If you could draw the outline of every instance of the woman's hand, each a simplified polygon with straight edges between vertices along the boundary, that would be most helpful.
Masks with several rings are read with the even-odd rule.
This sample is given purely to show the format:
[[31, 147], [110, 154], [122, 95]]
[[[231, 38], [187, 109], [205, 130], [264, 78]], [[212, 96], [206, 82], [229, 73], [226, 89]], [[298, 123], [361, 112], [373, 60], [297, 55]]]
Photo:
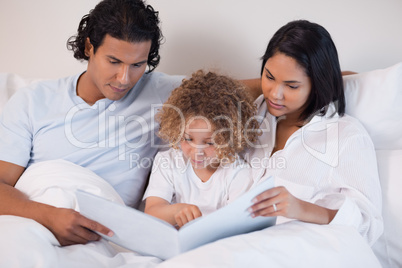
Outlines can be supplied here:
[[272, 217], [277, 216], [281, 216], [306, 222], [321, 224], [326, 224], [330, 223], [337, 213], [337, 210], [331, 210], [299, 199], [295, 197], [283, 186], [280, 186], [269, 189], [258, 195], [253, 200], [254, 204], [248, 209], [252, 217], [263, 216]]
[[271, 217], [276, 216], [283, 216], [289, 218], [296, 219], [300, 219], [300, 215], [302, 212], [302, 201], [293, 196], [285, 187], [281, 186], [269, 189], [258, 195], [253, 199], [254, 204], [248, 209], [251, 213], [252, 217], [263, 216], [267, 216]]
[[63, 246], [77, 244], [85, 244], [91, 241], [97, 241], [102, 237], [94, 232], [99, 232], [109, 236], [113, 236], [113, 232], [106, 227], [96, 222], [85, 217], [79, 213], [71, 209], [59, 208], [53, 208], [47, 223], [46, 226], [55, 236], [59, 242]]
[[182, 203], [180, 209], [174, 216], [175, 220], [177, 224], [180, 228], [184, 225], [190, 221], [202, 216], [202, 214], [199, 208], [195, 205], [190, 204], [186, 204]]

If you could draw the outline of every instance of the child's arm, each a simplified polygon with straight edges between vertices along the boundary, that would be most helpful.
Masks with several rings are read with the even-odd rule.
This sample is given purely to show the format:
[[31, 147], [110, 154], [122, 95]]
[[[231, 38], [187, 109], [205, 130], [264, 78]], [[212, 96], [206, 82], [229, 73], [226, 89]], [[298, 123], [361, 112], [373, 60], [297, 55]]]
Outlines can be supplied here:
[[188, 222], [203, 215], [197, 206], [191, 204], [181, 203], [171, 204], [167, 201], [165, 199], [153, 196], [151, 196], [146, 199], [145, 209], [144, 212], [151, 215], [161, 219], [173, 225], [173, 226], [177, 225], [181, 227]]

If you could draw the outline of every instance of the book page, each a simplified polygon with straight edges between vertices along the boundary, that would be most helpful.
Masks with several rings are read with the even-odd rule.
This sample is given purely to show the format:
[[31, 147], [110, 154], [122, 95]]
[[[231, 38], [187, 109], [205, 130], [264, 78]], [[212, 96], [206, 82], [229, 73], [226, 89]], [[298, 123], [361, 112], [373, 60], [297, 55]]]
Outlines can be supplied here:
[[143, 255], [149, 255], [156, 256], [162, 259], [166, 259], [179, 254], [178, 236], [178, 232], [173, 226], [166, 222], [157, 218], [134, 209], [130, 207], [121, 205], [91, 194], [84, 191], [78, 190], [76, 194], [81, 214], [88, 218], [96, 221], [109, 228], [114, 232], [114, 236], [110, 237], [100, 234], [104, 238], [130, 250], [137, 252]]
[[253, 188], [228, 205], [204, 217], [198, 218], [182, 227], [179, 231], [179, 237], [181, 253], [222, 238], [258, 230], [274, 225], [276, 221], [276, 217], [260, 217], [252, 218], [247, 210], [253, 203], [251, 200], [260, 193], [274, 186], [274, 179], [271, 177]]

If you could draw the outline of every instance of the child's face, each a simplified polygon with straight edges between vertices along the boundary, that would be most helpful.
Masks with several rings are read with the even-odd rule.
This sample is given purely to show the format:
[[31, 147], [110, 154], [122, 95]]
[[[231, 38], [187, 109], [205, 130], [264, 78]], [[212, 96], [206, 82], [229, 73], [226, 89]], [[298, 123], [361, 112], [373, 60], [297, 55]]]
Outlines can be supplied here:
[[212, 126], [206, 119], [190, 118], [187, 122], [186, 127], [184, 132], [184, 136], [180, 144], [184, 157], [188, 159], [191, 163], [194, 169], [202, 169], [215, 170], [219, 164], [219, 161], [216, 156], [216, 149], [212, 139], [213, 133]]

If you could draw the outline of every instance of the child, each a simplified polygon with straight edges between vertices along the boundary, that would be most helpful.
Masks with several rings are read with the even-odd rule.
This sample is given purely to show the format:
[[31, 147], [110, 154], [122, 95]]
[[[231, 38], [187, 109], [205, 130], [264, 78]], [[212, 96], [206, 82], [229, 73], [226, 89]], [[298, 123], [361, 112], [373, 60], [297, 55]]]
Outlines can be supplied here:
[[206, 73], [200, 70], [194, 73], [190, 79], [184, 80], [180, 87], [176, 88], [156, 116], [156, 120], [160, 123], [159, 136], [173, 147], [169, 151], [159, 152], [156, 156], [148, 188], [144, 196], [146, 200], [145, 213], [155, 216], [179, 227], [196, 218], [214, 211], [224, 206], [249, 189], [254, 183], [251, 169], [236, 155], [253, 143], [259, 134], [259, 124], [255, 118], [255, 105], [242, 84], [228, 77], [210, 72]]

